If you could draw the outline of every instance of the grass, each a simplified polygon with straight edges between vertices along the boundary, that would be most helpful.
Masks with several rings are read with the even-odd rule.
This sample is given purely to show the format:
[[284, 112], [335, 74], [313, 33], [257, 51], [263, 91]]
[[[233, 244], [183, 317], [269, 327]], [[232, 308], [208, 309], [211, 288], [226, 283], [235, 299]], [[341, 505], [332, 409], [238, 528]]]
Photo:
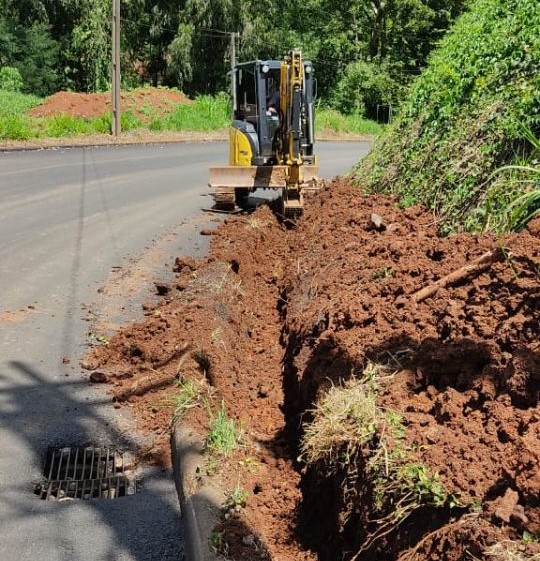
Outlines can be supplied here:
[[[14, 92], [0, 91], [0, 140], [28, 140], [34, 138], [51, 138], [70, 137], [78, 135], [107, 134], [111, 131], [111, 116], [107, 114], [94, 118], [80, 118], [65, 114], [54, 115], [47, 117], [32, 117], [27, 115], [27, 111], [41, 103], [42, 99], [35, 96]], [[145, 125], [133, 112], [127, 111], [121, 114], [121, 124], [124, 131], [138, 129]]]
[[186, 412], [197, 404], [200, 398], [202, 390], [202, 385], [191, 380], [181, 380], [178, 384], [178, 388], [172, 400], [171, 405], [173, 409], [173, 413], [172, 424], [176, 423]]
[[228, 552], [228, 547], [224, 539], [224, 533], [219, 531], [213, 531], [210, 535], [209, 541], [211, 550], [214, 554], [218, 555], [222, 555], [227, 558]]
[[[27, 115], [28, 110], [40, 104], [43, 100], [36, 96], [0, 90], [0, 140], [27, 140], [35, 138], [59, 138], [79, 135], [108, 134], [111, 129], [111, 117], [109, 113], [93, 118], [81, 118], [63, 114], [40, 118]], [[164, 114], [158, 112], [146, 104], [140, 107], [137, 115], [131, 111], [123, 111], [121, 117], [121, 126], [123, 131], [128, 131], [146, 129], [154, 132], [169, 131], [197, 131], [206, 132], [226, 129], [230, 124], [230, 102], [227, 94], [219, 94], [215, 96], [199, 96], [190, 104], [171, 104], [170, 109]], [[321, 109], [316, 115], [316, 127], [319, 132], [343, 134], [379, 135], [383, 129], [380, 125], [357, 116], [345, 116], [332, 109]]]
[[519, 544], [510, 541], [505, 543], [497, 543], [484, 550], [483, 557], [485, 560], [498, 561], [540, 561], [540, 554], [528, 554], [524, 553], [519, 550]]
[[238, 484], [234, 488], [227, 491], [225, 495], [225, 501], [224, 508], [228, 511], [233, 511], [237, 512], [244, 508], [249, 497], [249, 493]]
[[31, 136], [31, 119], [25, 116], [26, 111], [39, 104], [42, 100], [36, 96], [0, 90], [0, 139], [25, 140]]
[[313, 410], [313, 421], [305, 426], [300, 459], [312, 466], [317, 466], [329, 474], [343, 478], [344, 496], [357, 492], [357, 481], [361, 478], [362, 486], [370, 488], [370, 499], [376, 528], [365, 540], [362, 550], [366, 550], [377, 540], [391, 531], [424, 504], [438, 508], [459, 506], [457, 500], [442, 484], [437, 474], [418, 461], [413, 446], [405, 441], [406, 431], [402, 417], [398, 412], [382, 408], [377, 403], [378, 384], [385, 371], [383, 367], [371, 364], [364, 371], [360, 377], [351, 379], [342, 386], [333, 386]]
[[173, 111], [161, 117], [150, 115], [150, 120], [149, 129], [153, 131], [161, 131], [165, 130], [180, 131], [209, 131], [218, 130], [227, 127], [230, 123], [230, 109], [228, 96], [223, 93], [214, 97], [210, 96], [198, 96], [192, 104], [181, 104], [174, 107]]
[[501, 178], [500, 182], [505, 190], [516, 195], [506, 208], [506, 212], [503, 216], [503, 230], [519, 230], [540, 213], [540, 140], [529, 127], [522, 126], [522, 133], [531, 146], [531, 151], [527, 157], [517, 164], [500, 168], [497, 173]]
[[37, 96], [8, 91], [0, 90], [0, 120], [10, 116], [18, 116], [41, 103], [42, 99]]
[[212, 456], [229, 457], [240, 442], [240, 430], [233, 419], [231, 419], [228, 415], [223, 401], [216, 413], [210, 412], [209, 431], [205, 443], [205, 450]]
[[319, 109], [316, 114], [315, 123], [316, 134], [320, 134], [325, 132], [377, 136], [383, 133], [384, 127], [374, 121], [369, 120], [359, 115], [344, 115], [333, 109]]

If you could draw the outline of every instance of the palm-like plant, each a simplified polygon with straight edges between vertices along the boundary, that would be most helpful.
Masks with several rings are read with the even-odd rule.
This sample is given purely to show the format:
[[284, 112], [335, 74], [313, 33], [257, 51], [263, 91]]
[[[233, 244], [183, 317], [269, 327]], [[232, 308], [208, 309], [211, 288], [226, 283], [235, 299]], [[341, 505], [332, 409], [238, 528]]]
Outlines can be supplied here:
[[510, 165], [499, 168], [498, 172], [509, 173], [510, 177], [508, 181], [515, 185], [516, 183], [524, 186], [524, 192], [512, 201], [508, 207], [506, 213], [506, 228], [509, 230], [519, 230], [526, 226], [526, 224], [540, 213], [540, 140], [533, 132], [530, 128], [523, 125], [521, 127], [524, 137], [532, 144], [532, 151], [523, 165]]

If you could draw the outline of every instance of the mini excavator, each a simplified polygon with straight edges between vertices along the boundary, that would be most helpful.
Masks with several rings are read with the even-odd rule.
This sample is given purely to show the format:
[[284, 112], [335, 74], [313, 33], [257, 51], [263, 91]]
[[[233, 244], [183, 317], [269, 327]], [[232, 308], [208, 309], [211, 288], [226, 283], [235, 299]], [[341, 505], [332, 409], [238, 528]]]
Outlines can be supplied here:
[[255, 61], [237, 64], [233, 72], [233, 120], [230, 129], [229, 166], [211, 166], [209, 186], [213, 189], [216, 210], [230, 211], [245, 204], [249, 193], [258, 189], [282, 189], [282, 211], [285, 216], [294, 217], [302, 213], [304, 189], [316, 187], [318, 170], [317, 158], [314, 152], [314, 106], [315, 84], [312, 62], [302, 60], [301, 51], [293, 50], [282, 60]]

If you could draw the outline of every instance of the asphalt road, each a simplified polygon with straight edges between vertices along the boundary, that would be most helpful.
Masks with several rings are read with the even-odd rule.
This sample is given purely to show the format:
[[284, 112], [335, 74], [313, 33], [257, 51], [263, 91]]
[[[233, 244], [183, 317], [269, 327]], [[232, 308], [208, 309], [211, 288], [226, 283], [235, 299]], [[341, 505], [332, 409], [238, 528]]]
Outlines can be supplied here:
[[[144, 297], [152, 278], [165, 273], [165, 266], [176, 254], [200, 254], [206, 250], [207, 239], [198, 233], [211, 219], [200, 210], [210, 205], [206, 186], [208, 165], [225, 163], [227, 147], [224, 143], [70, 149], [0, 153], [0, 561], [159, 561], [180, 560], [182, 553], [182, 532], [178, 503], [170, 471], [148, 466], [141, 471], [142, 487], [136, 495], [108, 501], [42, 501], [31, 491], [41, 477], [43, 458], [48, 447], [62, 445], [105, 444], [128, 448], [152, 444], [136, 432], [128, 412], [114, 409], [106, 391], [87, 383], [77, 363], [88, 347], [89, 311], [108, 325], [136, 316], [136, 310], [127, 304]], [[318, 143], [322, 176], [329, 177], [346, 171], [368, 150], [368, 143]]]

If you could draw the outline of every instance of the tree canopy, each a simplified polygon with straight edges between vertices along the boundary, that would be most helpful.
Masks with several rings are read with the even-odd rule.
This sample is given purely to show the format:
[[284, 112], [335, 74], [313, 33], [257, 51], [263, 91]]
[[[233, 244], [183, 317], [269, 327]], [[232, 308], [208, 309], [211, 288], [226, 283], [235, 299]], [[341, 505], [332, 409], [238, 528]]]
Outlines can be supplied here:
[[[231, 54], [230, 33], [238, 33], [237, 54], [239, 60], [280, 57], [291, 48], [301, 48], [316, 64], [320, 96], [344, 110], [373, 113], [376, 102], [398, 102], [404, 88], [424, 67], [429, 53], [464, 7], [466, 0], [360, 0], [338, 3], [326, 0], [122, 0], [122, 70], [125, 82], [131, 85], [146, 83], [179, 87], [189, 94], [213, 93], [226, 89]], [[18, 68], [23, 76], [25, 90], [43, 95], [61, 87], [84, 91], [105, 90], [109, 85], [110, 28], [112, 0], [0, 0], [0, 65]], [[358, 80], [364, 77], [370, 85], [357, 89]]]

